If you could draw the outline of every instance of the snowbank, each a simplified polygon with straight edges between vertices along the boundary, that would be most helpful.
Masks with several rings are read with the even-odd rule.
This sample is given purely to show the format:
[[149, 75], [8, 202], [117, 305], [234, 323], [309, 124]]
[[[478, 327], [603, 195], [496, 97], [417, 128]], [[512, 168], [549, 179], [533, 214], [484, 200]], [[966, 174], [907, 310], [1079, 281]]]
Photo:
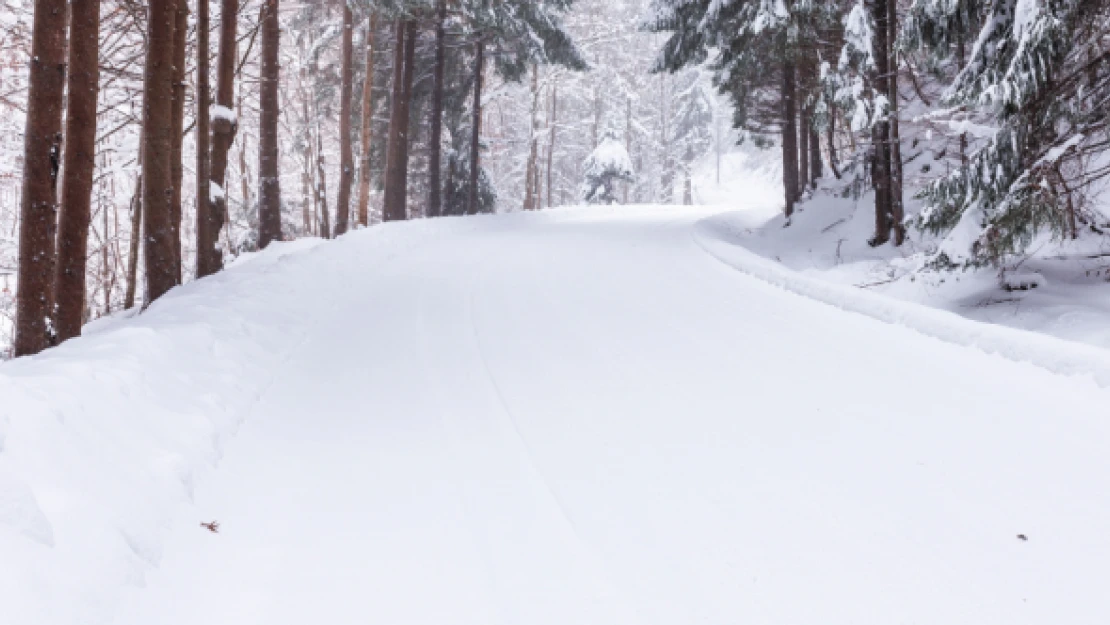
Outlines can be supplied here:
[[904, 326], [931, 337], [950, 342], [973, 347], [1017, 361], [1030, 363], [1060, 374], [1092, 377], [1103, 388], [1110, 387], [1110, 352], [1094, 347], [1064, 341], [1031, 332], [1025, 332], [992, 324], [970, 321], [948, 311], [934, 309], [803, 275], [748, 250], [744, 246], [745, 238], [734, 216], [724, 215], [706, 219], [698, 224], [695, 239], [705, 250], [721, 261], [741, 271], [792, 292], [888, 323]]

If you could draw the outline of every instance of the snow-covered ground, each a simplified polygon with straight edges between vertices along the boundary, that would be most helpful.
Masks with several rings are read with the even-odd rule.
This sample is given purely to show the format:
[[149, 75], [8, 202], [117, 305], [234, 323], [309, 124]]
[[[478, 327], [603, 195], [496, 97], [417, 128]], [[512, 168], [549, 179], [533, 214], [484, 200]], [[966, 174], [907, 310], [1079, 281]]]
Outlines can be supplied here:
[[[808, 279], [737, 248], [717, 208], [582, 209], [397, 224], [352, 233], [333, 243], [280, 245], [212, 278], [176, 290], [139, 317], [102, 322], [91, 335], [37, 357], [0, 364], [0, 607], [10, 623], [150, 625], [421, 624], [864, 624], [1103, 623], [1110, 619], [1110, 527], [1106, 352], [1027, 333], [983, 325], [909, 304], [884, 318], [887, 299]], [[200, 526], [218, 520], [219, 534]]]

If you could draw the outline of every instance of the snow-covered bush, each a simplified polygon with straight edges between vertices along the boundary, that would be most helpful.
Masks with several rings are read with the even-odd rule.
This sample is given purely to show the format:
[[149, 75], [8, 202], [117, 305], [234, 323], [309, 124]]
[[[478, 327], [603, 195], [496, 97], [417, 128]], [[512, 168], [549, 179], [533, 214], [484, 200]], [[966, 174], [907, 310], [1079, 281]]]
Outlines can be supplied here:
[[632, 163], [626, 148], [613, 131], [607, 131], [597, 148], [589, 155], [584, 163], [583, 200], [590, 204], [616, 204], [615, 186], [616, 182], [634, 182], [634, 172]]

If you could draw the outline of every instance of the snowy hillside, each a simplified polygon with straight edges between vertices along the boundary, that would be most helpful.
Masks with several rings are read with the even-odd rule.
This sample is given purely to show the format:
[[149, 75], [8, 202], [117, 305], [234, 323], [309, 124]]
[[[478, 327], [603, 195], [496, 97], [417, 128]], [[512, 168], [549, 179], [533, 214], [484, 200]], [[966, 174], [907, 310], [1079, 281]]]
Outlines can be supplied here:
[[1104, 419], [1110, 357], [1101, 350], [971, 321], [812, 280], [737, 248], [726, 226], [737, 218], [709, 209], [623, 207], [414, 222], [375, 227], [330, 243], [278, 245], [218, 276], [177, 289], [135, 318], [104, 321], [91, 334], [36, 357], [0, 364], [0, 602], [7, 622], [52, 625], [387, 623], [566, 623], [1021, 624], [1100, 623], [1110, 618], [1103, 591], [1110, 581], [1110, 509], [1100, 502], [1110, 486], [1110, 424]]

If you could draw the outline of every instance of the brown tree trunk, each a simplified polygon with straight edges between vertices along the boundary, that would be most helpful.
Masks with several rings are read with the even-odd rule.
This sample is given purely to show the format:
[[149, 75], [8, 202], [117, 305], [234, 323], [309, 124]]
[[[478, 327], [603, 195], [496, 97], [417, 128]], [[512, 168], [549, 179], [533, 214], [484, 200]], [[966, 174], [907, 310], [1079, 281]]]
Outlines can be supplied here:
[[200, 0], [197, 4], [197, 58], [196, 81], [196, 210], [197, 244], [196, 277], [200, 278], [210, 274], [211, 257], [215, 249], [215, 242], [208, 229], [210, 225], [209, 214], [211, 201], [210, 160], [210, 109], [211, 95], [210, 91], [209, 34], [209, 0]]
[[175, 0], [149, 0], [146, 65], [144, 83], [143, 128], [143, 202], [145, 229], [143, 233], [146, 283], [146, 302], [148, 306], [178, 284], [176, 249], [174, 243], [172, 162], [174, 134], [173, 120]]
[[557, 134], [558, 110], [558, 81], [552, 83], [551, 115], [549, 143], [548, 147], [546, 171], [547, 203], [548, 208], [553, 207], [554, 198], [553, 185], [553, 165]]
[[820, 144], [820, 137], [817, 128], [811, 124], [810, 129], [810, 139], [809, 143], [810, 147], [810, 186], [814, 188], [816, 187], [817, 180], [823, 176], [823, 167]]
[[58, 234], [58, 255], [54, 288], [56, 308], [55, 313], [55, 329], [58, 343], [80, 335], [86, 304], [86, 257], [91, 214], [91, 199], [95, 161], [99, 75], [99, 40], [100, 0], [88, 0], [72, 4], [69, 50], [66, 136]]
[[442, 156], [442, 132], [445, 84], [446, 44], [445, 24], [447, 13], [447, 0], [437, 0], [437, 7], [435, 43], [435, 64], [433, 74], [433, 84], [430, 125], [429, 184], [429, 194], [428, 217], [439, 217], [442, 213], [442, 183], [441, 178]]
[[828, 98], [826, 102], [829, 117], [826, 132], [826, 140], [829, 153], [829, 166], [832, 173], [836, 179], [840, 179], [841, 175], [838, 166], [837, 150], [835, 140], [837, 117], [835, 104]]
[[536, 173], [538, 166], [538, 126], [539, 96], [538, 67], [533, 64], [531, 85], [532, 105], [530, 115], [530, 143], [529, 155], [526, 166], [526, 174], [525, 194], [523, 210], [535, 210], [540, 208], [537, 197], [537, 180]]
[[407, 216], [405, 208], [406, 178], [404, 163], [407, 139], [407, 106], [404, 89], [407, 23], [403, 20], [397, 20], [395, 28], [395, 42], [391, 109], [386, 168], [383, 213], [383, 221], [405, 220]]
[[[131, 203], [131, 216], [127, 269], [124, 309], [129, 310], [134, 307], [136, 295], [138, 278], [138, 265], [140, 250], [140, 244], [142, 232], [142, 177], [141, 172], [143, 159], [141, 147], [138, 157], [140, 172], [137, 176], [135, 190]], [[140, 135], [140, 146], [143, 142]]]
[[472, 132], [470, 150], [470, 174], [469, 178], [467, 212], [470, 216], [478, 213], [478, 190], [480, 167], [480, 144], [482, 113], [482, 104], [481, 99], [485, 68], [485, 42], [482, 38], [475, 43], [474, 96], [472, 110]]
[[212, 120], [212, 139], [210, 165], [210, 180], [216, 192], [200, 198], [206, 202], [206, 210], [198, 215], [198, 277], [211, 275], [221, 270], [223, 265], [223, 257], [218, 245], [220, 234], [228, 208], [226, 177], [230, 149], [238, 129], [238, 117], [232, 113], [235, 104], [234, 89], [236, 58], [237, 21], [239, 8], [239, 0], [222, 0], [217, 67], [216, 114]]
[[371, 11], [367, 33], [366, 64], [366, 74], [363, 87], [362, 102], [362, 124], [360, 140], [360, 178], [358, 208], [358, 216], [359, 224], [364, 227], [369, 226], [369, 204], [371, 184], [371, 162], [373, 130], [373, 87], [375, 71], [374, 48], [374, 41], [377, 28], [377, 11]]
[[322, 132], [319, 125], [319, 115], [317, 115], [316, 147], [317, 165], [316, 203], [318, 210], [318, 226], [321, 238], [329, 239], [331, 235], [330, 215], [327, 202], [326, 163], [325, 156], [323, 151]]
[[182, 189], [184, 176], [183, 155], [184, 131], [184, 115], [186, 90], [185, 75], [189, 9], [186, 0], [177, 0], [175, 15], [173, 53], [174, 72], [173, 77], [172, 132], [171, 164], [172, 188], [171, 219], [177, 285], [182, 283], [182, 264], [181, 231], [183, 218], [182, 203]]
[[809, 126], [810, 128], [810, 117], [808, 107], [802, 107], [800, 110], [801, 115], [798, 128], [799, 148], [798, 163], [799, 161], [799, 180], [798, 178], [799, 198], [808, 188], [810, 177], [809, 167], [810, 161], [809, 151], [810, 149], [809, 143], [810, 137]]
[[52, 341], [49, 321], [54, 277], [55, 235], [57, 212], [56, 181], [60, 162], [61, 121], [65, 75], [66, 0], [36, 0], [35, 5], [29, 80], [28, 102], [24, 140], [24, 163], [20, 226], [20, 240], [14, 354], [20, 356], [35, 354], [48, 347]]
[[905, 217], [904, 206], [903, 174], [900, 139], [898, 78], [899, 66], [895, 44], [898, 32], [897, 4], [896, 0], [886, 0], [887, 9], [888, 95], [890, 102], [890, 125], [889, 129], [890, 161], [890, 202], [891, 218], [894, 234], [894, 246], [900, 246], [904, 243], [906, 232], [904, 224]]
[[[891, 167], [889, 135], [890, 124], [885, 118], [873, 125], [872, 132], [872, 179], [875, 192], [875, 234], [869, 243], [873, 246], [883, 245], [890, 240], [891, 218]], [[866, 0], [876, 27], [873, 40], [873, 54], [875, 66], [871, 76], [871, 86], [875, 94], [889, 94], [888, 79], [889, 65], [887, 39], [887, 0]]]
[[784, 63], [781, 99], [783, 108], [782, 113], [783, 122], [782, 131], [783, 178], [785, 197], [785, 214], [788, 218], [793, 215], [795, 203], [798, 197], [798, 162], [796, 95], [796, 74], [794, 62], [789, 60]]
[[279, 14], [279, 0], [265, 0], [261, 29], [260, 112], [259, 152], [259, 247], [264, 249], [272, 242], [282, 240], [281, 204], [279, 172], [279, 149], [278, 140], [280, 63], [279, 56], [280, 37]]
[[350, 199], [354, 176], [354, 164], [351, 123], [353, 84], [353, 14], [349, 3], [344, 2], [344, 10], [342, 44], [341, 93], [339, 129], [341, 149], [341, 168], [337, 201], [337, 210], [335, 235], [339, 236], [347, 232], [350, 219]]

